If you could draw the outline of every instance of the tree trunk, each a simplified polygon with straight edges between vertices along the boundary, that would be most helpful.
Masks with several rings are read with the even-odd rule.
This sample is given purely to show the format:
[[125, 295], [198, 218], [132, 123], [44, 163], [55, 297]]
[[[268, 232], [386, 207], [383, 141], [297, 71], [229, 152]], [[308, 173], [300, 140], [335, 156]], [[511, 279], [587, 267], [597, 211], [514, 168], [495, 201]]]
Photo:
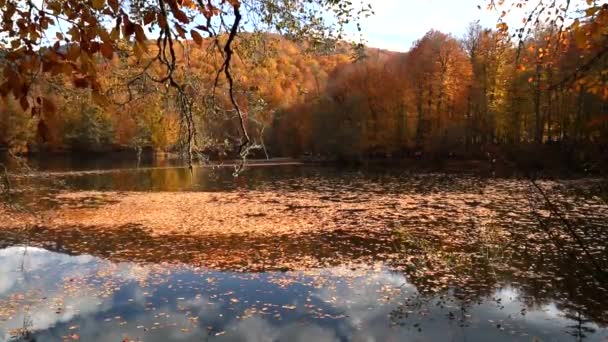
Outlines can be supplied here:
[[536, 76], [534, 92], [534, 103], [535, 123], [535, 127], [534, 142], [537, 144], [541, 144], [543, 139], [543, 130], [544, 132], [543, 126], [541, 108], [541, 95], [540, 84], [541, 68], [541, 64], [537, 62], [536, 71]]

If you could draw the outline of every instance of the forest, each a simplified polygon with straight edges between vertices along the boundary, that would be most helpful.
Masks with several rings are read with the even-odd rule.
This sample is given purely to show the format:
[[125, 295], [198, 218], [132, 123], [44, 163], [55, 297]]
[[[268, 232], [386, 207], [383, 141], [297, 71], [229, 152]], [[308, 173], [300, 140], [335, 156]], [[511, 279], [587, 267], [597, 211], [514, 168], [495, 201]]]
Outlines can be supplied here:
[[[511, 151], [538, 151], [547, 148], [578, 160], [588, 158], [603, 159], [608, 145], [608, 105], [606, 35], [608, 8], [604, 6], [590, 7], [594, 12], [568, 30], [560, 30], [550, 25], [535, 25], [523, 40], [514, 39], [503, 23], [490, 30], [472, 22], [463, 38], [432, 30], [416, 41], [407, 53], [393, 52], [340, 41], [295, 40], [272, 33], [243, 33], [235, 38], [235, 56], [233, 66], [235, 100], [244, 114], [247, 131], [251, 138], [253, 155], [260, 157], [302, 157], [347, 161], [400, 158], [424, 155], [439, 157], [475, 157], [502, 147]], [[32, 86], [39, 107], [10, 96], [3, 98], [0, 122], [0, 146], [16, 153], [61, 152], [98, 152], [124, 150], [165, 152], [178, 151], [182, 142], [183, 125], [176, 91], [156, 82], [147, 70], [162, 74], [162, 66], [150, 65], [156, 44], [150, 40], [129, 54], [134, 42], [124, 39], [92, 58], [103, 94], [86, 87], [57, 70], [46, 73]], [[225, 59], [216, 45], [229, 39], [227, 34], [213, 39], [194, 34], [176, 47], [177, 77], [184, 82], [184, 89], [193, 100], [192, 111], [195, 152], [214, 159], [235, 157], [240, 136], [238, 120], [230, 101], [228, 81], [215, 75]], [[62, 46], [68, 59], [81, 56], [77, 44]]]

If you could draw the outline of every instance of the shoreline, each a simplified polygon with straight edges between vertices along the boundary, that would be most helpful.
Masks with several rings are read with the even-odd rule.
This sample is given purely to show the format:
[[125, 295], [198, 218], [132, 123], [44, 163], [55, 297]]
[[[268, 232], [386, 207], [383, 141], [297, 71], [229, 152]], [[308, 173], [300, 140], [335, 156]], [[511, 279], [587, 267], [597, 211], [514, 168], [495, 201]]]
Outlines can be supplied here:
[[[246, 167], [303, 166], [313, 166], [363, 170], [376, 168], [399, 169], [408, 172], [442, 172], [453, 173], [472, 172], [476, 174], [509, 177], [530, 175], [544, 177], [576, 178], [593, 176], [606, 177], [608, 171], [601, 162], [593, 163], [575, 162], [564, 156], [539, 153], [532, 155], [518, 153], [509, 157], [503, 156], [488, 157], [456, 155], [452, 156], [422, 155], [414, 156], [380, 157], [363, 159], [345, 160], [334, 158], [303, 156], [298, 158], [287, 157], [264, 159], [257, 156], [247, 159]], [[139, 158], [131, 151], [85, 153], [65, 152], [32, 153], [19, 156], [32, 166], [33, 172], [11, 172], [19, 169], [17, 164], [11, 165], [9, 156], [0, 152], [0, 163], [5, 162], [11, 176], [29, 177], [42, 174], [55, 175], [92, 174], [117, 172], [188, 168], [186, 162], [176, 153], [145, 153]], [[193, 164], [193, 169], [214, 168], [234, 168], [242, 162], [237, 159], [227, 159], [223, 160], [211, 159], [198, 161]]]

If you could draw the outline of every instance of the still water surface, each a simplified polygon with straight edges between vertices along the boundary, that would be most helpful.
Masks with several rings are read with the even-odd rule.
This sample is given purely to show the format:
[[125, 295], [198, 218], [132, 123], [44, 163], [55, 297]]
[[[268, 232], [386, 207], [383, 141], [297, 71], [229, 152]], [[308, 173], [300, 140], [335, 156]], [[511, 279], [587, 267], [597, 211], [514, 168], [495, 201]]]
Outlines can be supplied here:
[[229, 168], [196, 168], [194, 172], [165, 165], [148, 165], [136, 170], [126, 163], [100, 165], [60, 164], [39, 164], [44, 174], [15, 180], [25, 190], [15, 195], [15, 201], [32, 204], [36, 212], [50, 214], [46, 223], [22, 227], [16, 220], [0, 223], [0, 341], [23, 340], [50, 341], [72, 340], [93, 341], [204, 341], [606, 341], [608, 337], [608, 293], [607, 284], [608, 206], [601, 195], [602, 179], [543, 180], [539, 182], [557, 208], [551, 208], [525, 179], [488, 177], [469, 173], [422, 172], [409, 170], [340, 169], [304, 166], [268, 166], [249, 169], [241, 178], [234, 179]]

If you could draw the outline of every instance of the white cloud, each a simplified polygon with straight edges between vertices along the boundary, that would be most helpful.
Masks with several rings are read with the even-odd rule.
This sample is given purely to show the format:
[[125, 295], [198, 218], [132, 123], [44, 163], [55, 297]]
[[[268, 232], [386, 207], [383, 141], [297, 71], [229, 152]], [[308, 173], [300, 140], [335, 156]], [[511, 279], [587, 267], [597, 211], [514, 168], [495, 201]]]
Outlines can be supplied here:
[[[364, 36], [369, 46], [398, 51], [408, 51], [414, 42], [419, 39], [432, 28], [446, 33], [450, 33], [457, 37], [461, 37], [470, 23], [477, 21], [484, 27], [494, 28], [500, 15], [497, 11], [487, 9], [488, 0], [383, 0], [367, 1], [372, 4], [375, 15], [362, 21]], [[505, 19], [513, 27], [520, 25], [525, 12], [530, 10], [530, 3], [537, 3], [532, 1], [525, 4], [523, 9], [510, 12]], [[573, 13], [584, 4], [584, 0], [572, 0], [570, 8]], [[508, 0], [502, 10], [509, 11], [511, 4]]]
[[370, 46], [400, 51], [408, 51], [414, 41], [422, 37], [427, 31], [434, 29], [457, 35], [462, 34], [470, 22], [481, 20], [484, 25], [494, 19], [496, 15], [478, 9], [477, 6], [484, 0], [466, 0], [460, 1], [442, 0], [407, 1], [401, 0], [381, 0], [372, 3], [375, 15], [362, 21], [364, 36]]

